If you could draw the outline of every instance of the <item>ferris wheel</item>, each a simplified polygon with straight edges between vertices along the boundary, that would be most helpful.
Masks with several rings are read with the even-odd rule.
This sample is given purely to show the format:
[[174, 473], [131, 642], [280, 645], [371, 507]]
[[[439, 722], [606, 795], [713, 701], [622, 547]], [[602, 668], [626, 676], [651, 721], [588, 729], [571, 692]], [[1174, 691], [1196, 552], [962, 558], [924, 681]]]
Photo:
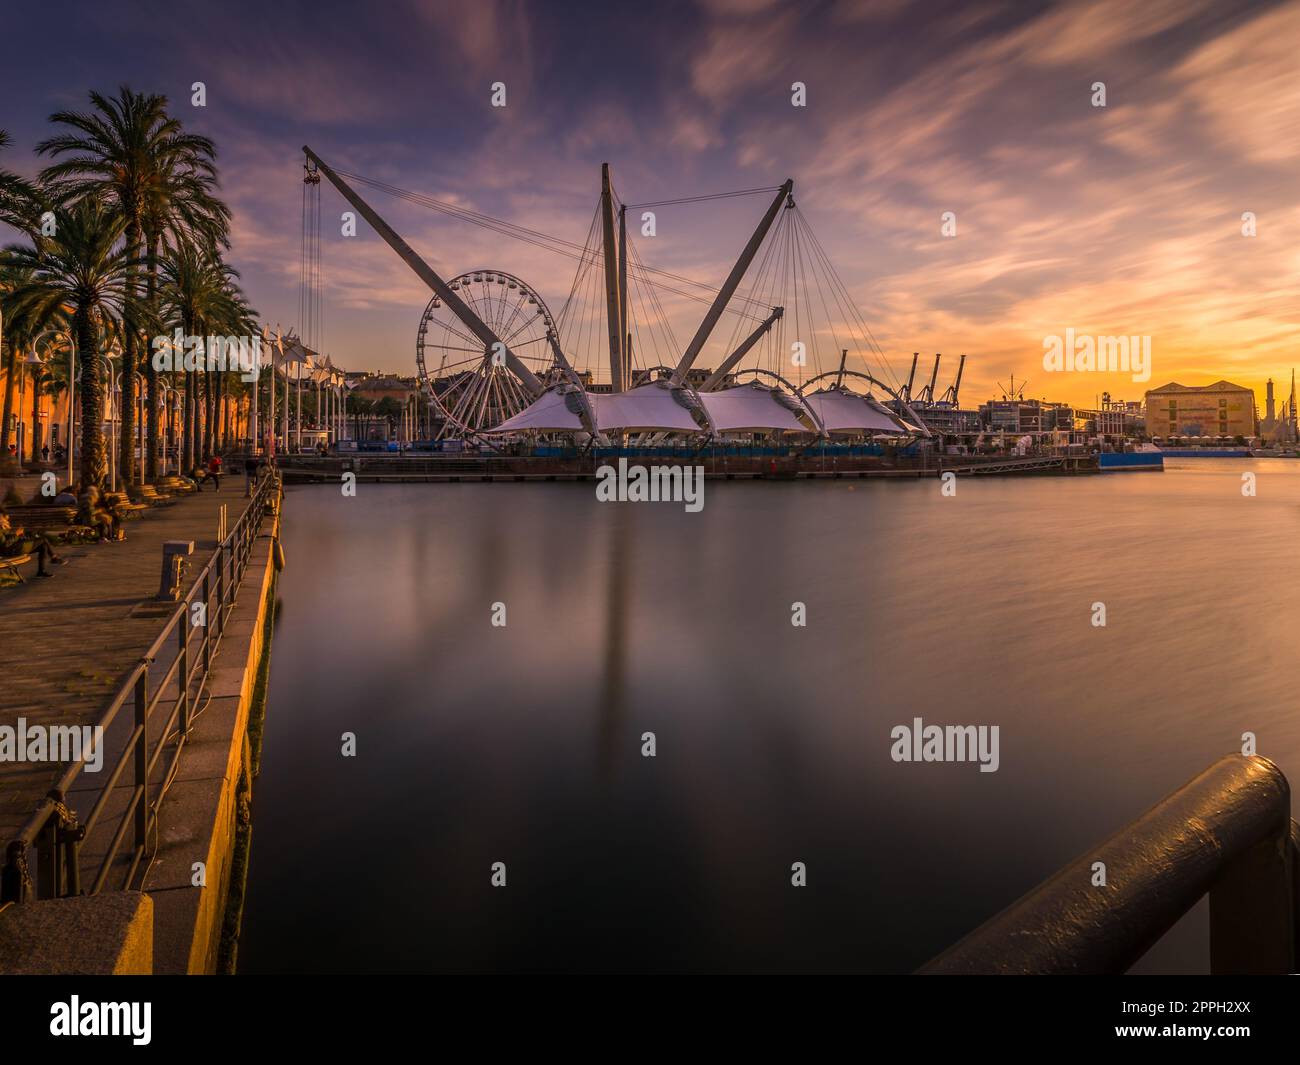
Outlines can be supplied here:
[[[503, 359], [504, 352], [487, 349], [443, 303], [436, 294], [425, 307], [417, 333], [416, 358], [421, 386], [440, 417], [433, 434], [436, 439], [477, 435], [522, 411], [533, 398]], [[500, 270], [478, 269], [454, 277], [448, 285], [532, 373], [548, 384], [555, 378], [555, 321], [541, 296], [520, 278]]]

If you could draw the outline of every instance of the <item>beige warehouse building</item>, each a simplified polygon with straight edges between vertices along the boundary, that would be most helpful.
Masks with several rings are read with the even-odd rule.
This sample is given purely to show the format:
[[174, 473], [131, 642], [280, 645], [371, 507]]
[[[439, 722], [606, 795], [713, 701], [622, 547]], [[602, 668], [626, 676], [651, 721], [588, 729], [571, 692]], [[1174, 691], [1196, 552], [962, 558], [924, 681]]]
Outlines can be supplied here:
[[1221, 380], [1207, 386], [1186, 386], [1176, 383], [1163, 385], [1146, 393], [1146, 429], [1151, 436], [1165, 438], [1173, 436], [1237, 436], [1250, 437], [1256, 435], [1256, 416], [1253, 390]]

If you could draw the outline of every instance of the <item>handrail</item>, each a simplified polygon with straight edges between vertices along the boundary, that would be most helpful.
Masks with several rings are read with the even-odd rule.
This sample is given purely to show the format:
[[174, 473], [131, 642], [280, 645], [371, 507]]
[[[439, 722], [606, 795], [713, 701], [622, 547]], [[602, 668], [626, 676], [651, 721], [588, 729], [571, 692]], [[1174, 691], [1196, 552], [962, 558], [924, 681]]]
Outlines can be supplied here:
[[[220, 541], [163, 628], [106, 703], [95, 723], [99, 744], [107, 743], [107, 731], [130, 699], [134, 720], [129, 734], [83, 822], [66, 801], [94, 750], [85, 751], [80, 761], [70, 763], [14, 838], [9, 841], [0, 875], [0, 904], [82, 893], [81, 845], [96, 827], [129, 764], [132, 768], [130, 800], [116, 816], [116, 829], [93, 875], [88, 894], [98, 893], [107, 882], [129, 830], [134, 828], [129, 864], [121, 886], [130, 887], [156, 833], [158, 810], [191, 728], [194, 695], [202, 691], [264, 517], [282, 490], [278, 473], [270, 470], [261, 480], [248, 505], [225, 538]], [[176, 742], [162, 778], [164, 786], [155, 796], [149, 783], [174, 736]], [[151, 675], [153, 664], [165, 651], [169, 640], [176, 640], [176, 654], [159, 678]], [[191, 643], [194, 605], [204, 603], [202, 639]], [[171, 690], [172, 708], [161, 728], [156, 728], [155, 712]], [[37, 851], [38, 873], [34, 883], [29, 865], [28, 850]]]
[[1070, 864], [921, 968], [925, 974], [1008, 974], [1121, 973], [1128, 969], [1204, 896], [1209, 894], [1211, 971], [1216, 974], [1280, 974], [1294, 972], [1300, 923], [1300, 831], [1291, 820], [1289, 783], [1275, 764], [1259, 756], [1231, 755], [1220, 760], [1096, 848]]

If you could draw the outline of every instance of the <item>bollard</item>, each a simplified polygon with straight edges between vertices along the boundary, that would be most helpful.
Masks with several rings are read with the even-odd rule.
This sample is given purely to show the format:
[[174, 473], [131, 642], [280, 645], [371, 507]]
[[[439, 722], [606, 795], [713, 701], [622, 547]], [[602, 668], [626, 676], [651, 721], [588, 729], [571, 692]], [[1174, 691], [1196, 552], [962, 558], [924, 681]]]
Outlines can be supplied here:
[[163, 556], [161, 580], [159, 592], [156, 598], [161, 601], [177, 601], [180, 597], [182, 576], [185, 564], [185, 556], [191, 555], [194, 550], [194, 541], [186, 541], [172, 540], [163, 542]]

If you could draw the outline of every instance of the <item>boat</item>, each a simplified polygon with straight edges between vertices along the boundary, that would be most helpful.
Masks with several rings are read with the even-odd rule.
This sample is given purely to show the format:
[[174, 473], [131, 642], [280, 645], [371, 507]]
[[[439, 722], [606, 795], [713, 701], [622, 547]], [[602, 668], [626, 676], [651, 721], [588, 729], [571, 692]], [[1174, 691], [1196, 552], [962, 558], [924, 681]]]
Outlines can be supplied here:
[[1163, 470], [1165, 453], [1153, 444], [1140, 444], [1133, 451], [1119, 452], [1099, 452], [1099, 468], [1102, 473], [1154, 470]]

